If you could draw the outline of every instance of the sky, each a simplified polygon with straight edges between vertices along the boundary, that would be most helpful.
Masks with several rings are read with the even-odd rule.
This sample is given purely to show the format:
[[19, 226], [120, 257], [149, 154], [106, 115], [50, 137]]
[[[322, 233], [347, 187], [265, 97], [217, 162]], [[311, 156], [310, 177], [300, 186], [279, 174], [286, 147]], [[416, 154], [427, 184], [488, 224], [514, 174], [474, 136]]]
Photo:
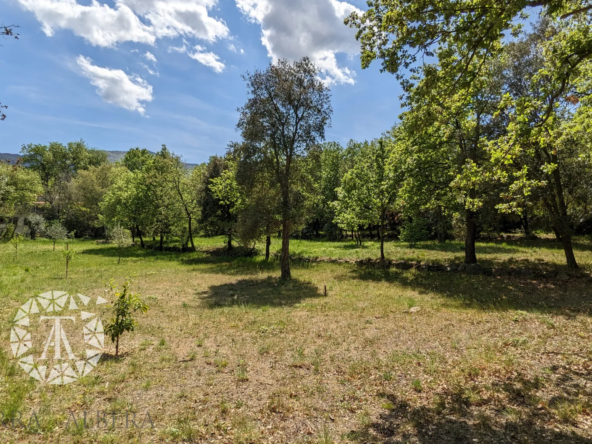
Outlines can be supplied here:
[[157, 151], [163, 144], [192, 164], [206, 162], [210, 156], [224, 153], [229, 142], [241, 140], [236, 128], [239, 108], [247, 101], [246, 88], [242, 75], [249, 71], [266, 68], [270, 62], [280, 59], [296, 60], [308, 55], [320, 70], [320, 77], [330, 86], [334, 111], [331, 128], [326, 130], [326, 140], [346, 144], [350, 139], [367, 140], [378, 137], [395, 123], [400, 113], [399, 99], [401, 88], [393, 75], [381, 72], [377, 61], [367, 70], [360, 69], [359, 48], [354, 31], [343, 24], [343, 18], [353, 10], [366, 8], [365, 0], [152, 0], [0, 0], [0, 25], [18, 24], [19, 41], [6, 38], [0, 41], [0, 102], [8, 107], [6, 120], [0, 123], [0, 152], [18, 153], [23, 144], [85, 140], [90, 147], [107, 150], [127, 150], [135, 146]]

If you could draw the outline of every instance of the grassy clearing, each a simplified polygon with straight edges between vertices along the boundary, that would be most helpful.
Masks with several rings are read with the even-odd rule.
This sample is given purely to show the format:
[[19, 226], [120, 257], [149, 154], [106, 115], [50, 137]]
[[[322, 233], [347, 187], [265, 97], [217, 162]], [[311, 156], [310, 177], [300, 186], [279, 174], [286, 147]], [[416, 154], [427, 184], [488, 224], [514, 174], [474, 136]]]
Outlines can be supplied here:
[[[592, 442], [591, 319], [592, 300], [586, 279], [560, 282], [408, 271], [363, 269], [348, 264], [294, 263], [292, 283], [278, 281], [279, 264], [256, 258], [211, 257], [203, 253], [174, 254], [134, 249], [127, 252], [118, 266], [115, 247], [82, 240], [70, 244], [78, 253], [66, 281], [64, 261], [59, 250], [53, 253], [51, 243], [40, 240], [21, 244], [17, 262], [9, 245], [0, 246], [0, 341], [0, 410], [6, 417], [19, 410], [27, 421], [33, 409], [40, 423], [27, 430], [0, 428], [1, 442], [70, 442], [373, 443], [522, 442], [527, 443]], [[138, 277], [136, 288], [151, 306], [135, 333], [122, 337], [122, 358], [104, 357], [97, 368], [83, 380], [67, 386], [46, 386], [28, 381], [23, 371], [10, 360], [9, 324], [22, 302], [43, 291], [61, 290], [99, 296], [111, 277], [119, 282], [132, 273]], [[542, 242], [479, 244], [478, 253], [483, 261], [530, 260], [562, 264], [562, 251], [554, 244]], [[87, 429], [67, 422], [71, 411], [79, 419], [83, 411], [93, 412], [88, 425], [96, 426], [96, 411], [135, 413], [140, 423], [148, 410], [156, 429]], [[376, 243], [357, 250], [349, 243], [293, 241], [294, 253], [320, 257], [377, 257]], [[451, 261], [462, 254], [458, 244], [423, 244], [413, 251], [398, 243], [388, 243], [387, 254], [392, 259]], [[592, 266], [588, 243], [576, 242], [578, 259], [583, 266]], [[200, 248], [221, 246], [221, 239], [199, 239]]]

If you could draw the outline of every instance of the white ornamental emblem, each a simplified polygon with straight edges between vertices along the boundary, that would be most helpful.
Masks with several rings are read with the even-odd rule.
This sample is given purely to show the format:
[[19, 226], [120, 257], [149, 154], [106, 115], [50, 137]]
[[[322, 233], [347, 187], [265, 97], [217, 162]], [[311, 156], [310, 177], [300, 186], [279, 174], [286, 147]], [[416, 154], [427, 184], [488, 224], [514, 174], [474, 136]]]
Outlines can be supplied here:
[[88, 297], [80, 294], [70, 295], [61, 291], [51, 291], [30, 299], [20, 307], [14, 320], [10, 338], [13, 355], [26, 373], [36, 380], [56, 385], [65, 385], [71, 383], [88, 374], [98, 364], [104, 348], [104, 330], [100, 317], [95, 313], [88, 311], [108, 302], [100, 296], [94, 302]]

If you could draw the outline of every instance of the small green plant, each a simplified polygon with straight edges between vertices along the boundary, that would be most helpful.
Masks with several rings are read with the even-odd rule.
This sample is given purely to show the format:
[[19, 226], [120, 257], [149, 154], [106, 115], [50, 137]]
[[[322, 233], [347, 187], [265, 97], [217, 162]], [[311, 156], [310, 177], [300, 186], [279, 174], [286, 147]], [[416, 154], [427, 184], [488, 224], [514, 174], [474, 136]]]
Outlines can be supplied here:
[[53, 251], [55, 251], [55, 245], [57, 240], [63, 240], [67, 239], [68, 235], [67, 229], [57, 220], [51, 223], [46, 227], [45, 232], [45, 236], [53, 241]]
[[117, 225], [109, 231], [109, 239], [117, 245], [118, 251], [118, 265], [121, 260], [121, 254], [124, 249], [127, 248], [133, 244], [132, 240], [127, 230], [120, 226], [121, 225]]
[[67, 244], [67, 249], [62, 252], [66, 262], [65, 267], [66, 265], [66, 280], [68, 277], [68, 271], [70, 262], [74, 260], [76, 255], [76, 251], [74, 250], [69, 250], [68, 246]]
[[15, 250], [15, 260], [18, 260], [18, 248], [19, 244], [23, 241], [23, 237], [19, 234], [15, 234], [10, 241], [10, 243], [14, 246]]
[[134, 318], [135, 312], [146, 313], [149, 307], [140, 298], [139, 294], [132, 293], [130, 287], [134, 279], [127, 278], [122, 287], [121, 291], [117, 291], [112, 279], [108, 285], [109, 290], [113, 295], [115, 299], [113, 303], [113, 308], [114, 316], [110, 322], [105, 326], [105, 332], [116, 345], [116, 351], [115, 356], [118, 356], [120, 339], [121, 335], [125, 332], [134, 331], [138, 322]]
[[408, 243], [410, 248], [414, 248], [418, 242], [426, 240], [429, 238], [429, 234], [427, 222], [426, 220], [420, 217], [414, 217], [411, 221], [407, 221], [404, 225], [402, 229], [399, 237], [401, 241]]

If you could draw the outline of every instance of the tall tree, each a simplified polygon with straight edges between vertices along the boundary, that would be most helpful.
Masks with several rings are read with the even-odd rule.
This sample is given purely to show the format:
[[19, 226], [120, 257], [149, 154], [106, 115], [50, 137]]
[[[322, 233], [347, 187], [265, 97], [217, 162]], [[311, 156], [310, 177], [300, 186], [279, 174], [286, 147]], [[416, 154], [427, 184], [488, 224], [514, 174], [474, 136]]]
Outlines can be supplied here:
[[523, 213], [526, 206], [538, 200], [542, 203], [545, 216], [563, 247], [568, 267], [578, 268], [572, 245], [575, 221], [574, 210], [579, 206], [589, 205], [589, 195], [583, 185], [592, 179], [592, 166], [590, 162], [590, 130], [587, 122], [592, 113], [590, 103], [591, 61], [581, 62], [559, 86], [555, 76], [556, 62], [554, 54], [561, 36], [566, 37], [565, 29], [570, 27], [569, 23], [555, 24], [545, 19], [536, 25], [533, 32], [524, 38], [507, 46], [506, 53], [500, 64], [506, 94], [499, 110], [507, 125], [507, 134], [491, 143], [491, 150], [498, 176], [507, 186], [499, 210], [506, 212]]
[[36, 173], [24, 167], [20, 162], [13, 166], [8, 162], [0, 161], [0, 214], [5, 217], [14, 216], [17, 211], [23, 212], [29, 210], [29, 207], [33, 205], [43, 190], [39, 179]]
[[358, 29], [357, 38], [361, 44], [361, 57], [362, 67], [367, 68], [374, 59], [382, 60], [382, 70], [396, 74], [403, 79], [405, 69], [415, 70], [423, 56], [437, 56], [440, 62], [445, 62], [447, 75], [455, 79], [451, 92], [459, 85], [470, 83], [480, 75], [487, 60], [493, 59], [501, 53], [508, 34], [516, 35], [522, 27], [519, 19], [526, 18], [528, 11], [536, 12], [535, 8], [542, 8], [541, 14], [550, 18], [571, 23], [565, 39], [558, 39], [557, 51], [553, 54], [555, 67], [553, 75], [560, 86], [582, 62], [592, 57], [592, 37], [589, 31], [589, 25], [592, 14], [592, 5], [586, 0], [509, 0], [493, 2], [489, 0], [369, 0], [369, 9], [365, 13], [353, 12], [344, 22], [350, 26]]
[[291, 200], [296, 160], [303, 156], [325, 136], [325, 127], [329, 125], [332, 112], [329, 90], [319, 78], [317, 69], [308, 57], [293, 63], [283, 60], [269, 66], [266, 70], [247, 74], [243, 77], [247, 83], [249, 97], [246, 105], [239, 109], [240, 117], [238, 127], [244, 140], [253, 151], [247, 155], [264, 163], [273, 173], [281, 193], [282, 247], [281, 256], [281, 278], [291, 279], [289, 248], [289, 240], [294, 224], [295, 202]]
[[85, 142], [81, 140], [74, 142], [70, 142], [66, 145], [56, 142], [52, 142], [48, 145], [35, 144], [23, 145], [21, 151], [23, 162], [32, 170], [38, 173], [44, 188], [44, 200], [50, 206], [49, 211], [53, 212], [55, 217], [59, 217], [62, 209], [68, 204], [68, 184], [79, 171], [86, 170], [92, 166], [98, 166], [107, 161], [107, 156], [105, 152], [88, 148]]

